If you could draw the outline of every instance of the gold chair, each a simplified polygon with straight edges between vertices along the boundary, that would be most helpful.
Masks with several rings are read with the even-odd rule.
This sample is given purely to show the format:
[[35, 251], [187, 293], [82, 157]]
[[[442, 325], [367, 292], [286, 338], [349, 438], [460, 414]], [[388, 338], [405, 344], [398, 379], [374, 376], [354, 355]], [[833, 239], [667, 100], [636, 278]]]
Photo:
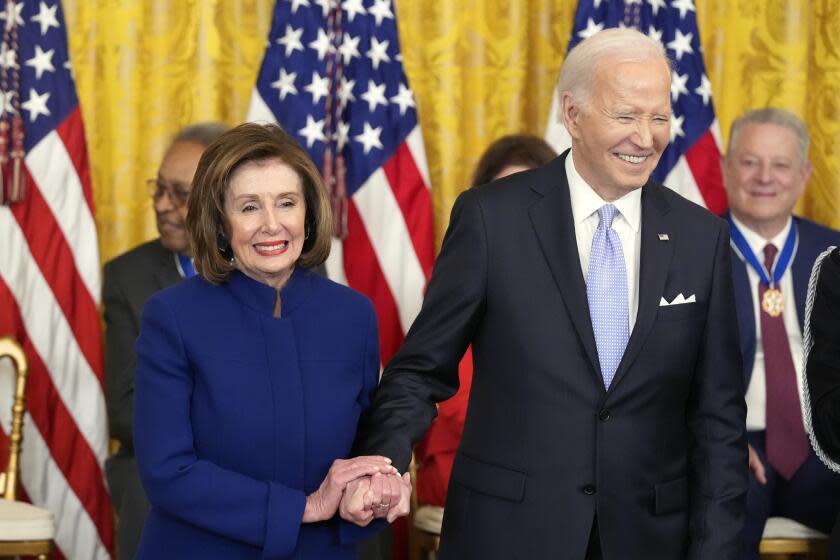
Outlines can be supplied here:
[[0, 338], [0, 359], [7, 357], [11, 359], [16, 369], [11, 428], [9, 435], [9, 456], [5, 471], [0, 474], [0, 553], [0, 557], [26, 555], [45, 560], [52, 550], [54, 533], [54, 520], [51, 512], [27, 503], [16, 501], [17, 481], [20, 469], [19, 465], [25, 407], [25, 392], [27, 372], [27, 362], [23, 351], [19, 345], [9, 337]]
[[827, 556], [828, 541], [825, 535], [789, 519], [776, 517], [768, 519], [760, 546], [760, 555], [763, 560], [825, 560]]
[[418, 503], [416, 491], [417, 485], [417, 471], [415, 461], [413, 457], [409, 467], [412, 483], [411, 508], [409, 518], [409, 560], [436, 560], [440, 537], [440, 520], [442, 516], [443, 508], [432, 506], [423, 506]]

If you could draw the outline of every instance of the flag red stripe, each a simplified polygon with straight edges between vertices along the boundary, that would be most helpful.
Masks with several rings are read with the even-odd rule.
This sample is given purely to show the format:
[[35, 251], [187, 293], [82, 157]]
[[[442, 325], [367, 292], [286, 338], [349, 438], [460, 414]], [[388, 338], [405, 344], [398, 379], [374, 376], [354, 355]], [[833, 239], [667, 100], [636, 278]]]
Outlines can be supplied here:
[[394, 154], [383, 166], [383, 170], [391, 187], [405, 220], [418, 259], [420, 263], [427, 282], [430, 277], [434, 261], [434, 236], [432, 216], [432, 204], [430, 192], [423, 183], [423, 178], [409, 149], [407, 142], [402, 142]]
[[65, 147], [82, 186], [84, 195], [91, 213], [94, 214], [94, 204], [88, 157], [85, 143], [84, 128], [80, 109], [78, 105], [55, 130]]
[[26, 238], [32, 255], [54, 295], [70, 326], [84, 357], [99, 380], [101, 387], [103, 379], [103, 359], [101, 345], [99, 315], [94, 301], [76, 268], [72, 252], [50, 209], [43, 198], [37, 185], [27, 170], [28, 196], [26, 201], [11, 206], [11, 210]]
[[92, 477], [90, 473], [102, 473], [94, 453], [76, 426], [75, 421], [54, 387], [51, 376], [34, 347], [27, 333], [16, 301], [4, 281], [0, 278], [0, 303], [5, 312], [0, 317], [0, 333], [9, 333], [21, 344], [27, 357], [29, 369], [26, 395], [27, 409], [34, 423], [49, 448], [53, 459], [82, 505], [96, 525], [103, 544], [110, 550], [113, 530], [109, 496], [102, 475]]
[[382, 363], [386, 364], [401, 345], [404, 336], [400, 324], [397, 306], [378, 261], [374, 250], [355, 204], [350, 200], [348, 206], [348, 235], [343, 244], [344, 250], [344, 265], [346, 277], [350, 286], [368, 296], [373, 301], [378, 318], [380, 339], [380, 352]]
[[685, 157], [707, 207], [713, 213], [719, 215], [727, 209], [727, 200], [724, 188], [721, 167], [721, 155], [713, 136], [711, 130], [707, 130], [690, 149], [686, 150]]

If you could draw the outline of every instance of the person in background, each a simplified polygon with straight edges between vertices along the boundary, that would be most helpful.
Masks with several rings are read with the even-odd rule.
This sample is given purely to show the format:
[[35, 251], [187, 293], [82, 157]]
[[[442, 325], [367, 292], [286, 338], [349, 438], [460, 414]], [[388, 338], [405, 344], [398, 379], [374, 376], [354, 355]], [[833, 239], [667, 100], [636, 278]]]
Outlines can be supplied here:
[[757, 559], [766, 520], [772, 516], [786, 517], [823, 532], [829, 532], [840, 507], [840, 475], [830, 472], [811, 450], [803, 421], [802, 396], [802, 334], [808, 279], [816, 257], [829, 246], [840, 243], [840, 233], [791, 214], [812, 173], [808, 157], [808, 131], [799, 117], [775, 107], [748, 111], [733, 122], [724, 167], [724, 181], [728, 197], [732, 250], [732, 273], [746, 391], [749, 461], [751, 473], [743, 538], [742, 559]]
[[[348, 458], [360, 414], [367, 408], [379, 376], [378, 330], [373, 306], [366, 297], [307, 270], [323, 262], [329, 253], [331, 219], [329, 199], [317, 170], [299, 143], [277, 126], [245, 123], [220, 136], [200, 157], [186, 221], [198, 275], [151, 296], [143, 311], [137, 347], [134, 438], [139, 473], [151, 505], [137, 558], [290, 558], [320, 560], [355, 558], [355, 544], [367, 531], [338, 519], [337, 509], [347, 483], [361, 476], [372, 476], [374, 487], [395, 470], [384, 456]], [[382, 494], [390, 519], [407, 514], [411, 485], [403, 475], [398, 495]]]
[[[565, 58], [559, 81], [562, 120], [572, 139], [571, 150], [541, 167], [465, 191], [458, 198], [419, 313], [401, 347], [385, 369], [372, 405], [361, 424], [353, 453], [388, 455], [399, 469], [408, 465], [413, 445], [422, 438], [436, 414], [435, 404], [454, 396], [459, 386], [457, 365], [471, 344], [475, 367], [467, 415], [449, 486], [439, 550], [440, 560], [486, 560], [522, 558], [686, 560], [695, 559], [734, 560], [739, 552], [748, 474], [743, 386], [729, 267], [729, 236], [726, 222], [650, 178], [671, 137], [671, 69], [661, 43], [633, 29], [607, 29], [582, 40]], [[352, 519], [366, 509], [341, 508]]]
[[134, 557], [149, 506], [139, 480], [134, 453], [132, 430], [135, 360], [135, 343], [139, 332], [141, 311], [151, 294], [178, 282], [194, 273], [189, 242], [185, 227], [187, 204], [193, 178], [199, 159], [205, 148], [228, 129], [221, 123], [200, 123], [182, 129], [174, 138], [165, 153], [156, 177], [147, 181], [152, 200], [159, 237], [132, 249], [106, 263], [104, 268], [103, 297], [105, 328], [105, 382], [106, 400], [111, 438], [120, 442], [117, 452], [106, 460], [106, 476], [118, 522], [116, 544], [120, 558], [129, 559]]
[[[834, 247], [825, 251], [815, 262], [810, 281], [807, 299], [804, 339], [805, 355], [804, 359], [806, 386], [805, 398], [806, 412], [806, 428], [810, 429], [812, 446], [819, 457], [828, 468], [836, 473], [840, 473], [840, 248]], [[831, 536], [829, 558], [840, 558], [840, 515], [837, 516]]]
[[[459, 365], [459, 389], [454, 396], [438, 405], [438, 414], [426, 435], [415, 449], [415, 458], [418, 464], [416, 486], [417, 497], [420, 504], [443, 507], [456, 452], [463, 430], [472, 379], [472, 352], [469, 347]], [[488, 147], [479, 160], [472, 178], [471, 187], [476, 187], [521, 171], [529, 170], [546, 164], [558, 155], [542, 138], [530, 135], [507, 135], [496, 140]], [[434, 528], [439, 534], [442, 510], [434, 510]]]

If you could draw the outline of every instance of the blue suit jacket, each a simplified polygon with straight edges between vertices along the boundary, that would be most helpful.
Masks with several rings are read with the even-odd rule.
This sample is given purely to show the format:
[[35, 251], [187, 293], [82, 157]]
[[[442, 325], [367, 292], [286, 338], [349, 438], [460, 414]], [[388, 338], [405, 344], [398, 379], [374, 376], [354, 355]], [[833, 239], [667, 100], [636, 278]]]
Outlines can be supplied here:
[[[802, 330], [805, 313], [805, 304], [809, 279], [814, 262], [821, 252], [830, 246], [840, 244], [840, 232], [799, 217], [794, 217], [794, 225], [797, 229], [798, 243], [791, 267], [795, 299], [799, 324]], [[746, 265], [732, 249], [732, 276], [739, 329], [745, 391], [749, 385], [754, 364], [756, 345], [756, 328], [752, 294], [754, 288], [750, 283]]]
[[227, 282], [215, 287], [198, 276], [154, 295], [144, 308], [137, 348], [134, 437], [138, 468], [152, 507], [144, 529], [138, 558], [291, 558], [334, 559], [355, 558], [354, 543], [367, 532], [337, 520], [301, 525], [306, 496], [319, 487], [334, 459], [348, 457], [360, 414], [368, 405], [379, 374], [377, 322], [372, 305], [364, 296], [309, 272], [296, 270], [282, 292], [282, 318], [272, 318], [276, 290], [235, 271]]

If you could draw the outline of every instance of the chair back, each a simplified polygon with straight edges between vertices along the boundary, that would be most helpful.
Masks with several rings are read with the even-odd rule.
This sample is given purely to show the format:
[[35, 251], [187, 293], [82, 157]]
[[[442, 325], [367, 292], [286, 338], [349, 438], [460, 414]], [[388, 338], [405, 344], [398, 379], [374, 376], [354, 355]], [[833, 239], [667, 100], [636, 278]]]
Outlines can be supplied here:
[[17, 480], [19, 472], [19, 463], [21, 447], [23, 419], [25, 412], [25, 391], [28, 369], [26, 357], [20, 345], [10, 337], [1, 337], [0, 342], [0, 358], [9, 357], [12, 361], [16, 371], [15, 380], [15, 388], [13, 397], [11, 429], [9, 435], [9, 456], [5, 471], [0, 474], [0, 494], [4, 499], [12, 501], [16, 499]]

